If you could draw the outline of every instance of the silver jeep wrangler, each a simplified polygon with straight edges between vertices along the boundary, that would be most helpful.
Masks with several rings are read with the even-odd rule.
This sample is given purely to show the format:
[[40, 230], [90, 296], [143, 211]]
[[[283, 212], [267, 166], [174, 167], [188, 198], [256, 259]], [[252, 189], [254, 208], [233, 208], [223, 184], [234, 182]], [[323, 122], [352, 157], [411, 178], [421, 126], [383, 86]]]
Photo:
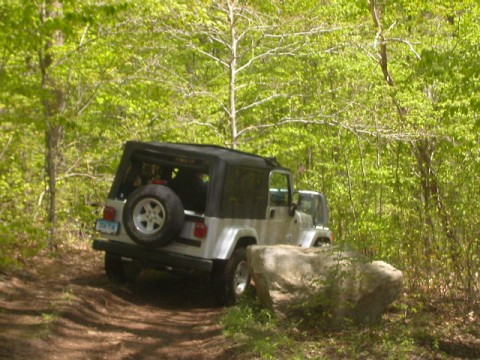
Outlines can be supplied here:
[[105, 252], [105, 269], [109, 280], [119, 283], [134, 279], [143, 267], [164, 270], [197, 271], [209, 272], [215, 291], [224, 304], [232, 304], [249, 288], [250, 282], [246, 259], [246, 247], [255, 244], [289, 244], [308, 247], [329, 243], [332, 235], [326, 225], [326, 200], [316, 207], [324, 210], [323, 224], [313, 223], [321, 221], [303, 211], [310, 211], [300, 191], [299, 204], [293, 203], [292, 173], [272, 159], [212, 145], [203, 145], [129, 141], [125, 145], [124, 152], [104, 208], [103, 218], [97, 220], [95, 227], [103, 236], [93, 242], [93, 249]]

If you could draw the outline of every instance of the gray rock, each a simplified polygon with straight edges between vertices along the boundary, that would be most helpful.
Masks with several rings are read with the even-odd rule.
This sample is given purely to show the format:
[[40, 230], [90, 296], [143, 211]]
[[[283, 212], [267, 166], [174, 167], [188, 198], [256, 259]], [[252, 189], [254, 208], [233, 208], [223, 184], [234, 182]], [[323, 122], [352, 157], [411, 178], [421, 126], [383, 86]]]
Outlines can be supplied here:
[[273, 311], [278, 318], [287, 318], [299, 321], [306, 326], [318, 326], [330, 328], [338, 328], [350, 323], [359, 324], [369, 324], [378, 322], [389, 304], [396, 300], [402, 291], [403, 276], [401, 271], [382, 261], [371, 261], [357, 253], [332, 246], [306, 249], [294, 246], [280, 245], [278, 246], [252, 246], [248, 248], [247, 255], [250, 272], [254, 281], [258, 298], [263, 305]]

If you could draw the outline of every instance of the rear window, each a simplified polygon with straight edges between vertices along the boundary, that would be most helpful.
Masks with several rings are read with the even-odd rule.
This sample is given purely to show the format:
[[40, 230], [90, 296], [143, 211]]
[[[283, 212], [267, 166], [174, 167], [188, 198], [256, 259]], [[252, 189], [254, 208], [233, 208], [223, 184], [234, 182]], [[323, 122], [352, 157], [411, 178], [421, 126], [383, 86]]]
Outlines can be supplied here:
[[182, 202], [185, 209], [203, 213], [206, 206], [206, 199], [209, 181], [209, 169], [207, 165], [204, 161], [182, 157], [178, 162], [172, 161], [173, 159], [164, 159], [160, 157], [148, 156], [140, 152], [134, 154], [128, 163], [122, 178], [117, 197], [121, 199], [126, 199], [136, 189], [142, 186], [153, 184], [163, 185], [169, 187], [178, 195]]

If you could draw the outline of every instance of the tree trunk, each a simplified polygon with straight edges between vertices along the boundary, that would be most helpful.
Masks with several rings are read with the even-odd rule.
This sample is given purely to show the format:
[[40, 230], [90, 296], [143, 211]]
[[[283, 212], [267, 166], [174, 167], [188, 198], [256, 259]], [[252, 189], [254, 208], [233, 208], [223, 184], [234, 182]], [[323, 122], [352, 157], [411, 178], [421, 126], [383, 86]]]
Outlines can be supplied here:
[[[46, 191], [48, 196], [47, 209], [48, 233], [47, 245], [51, 250], [56, 248], [55, 232], [57, 219], [56, 216], [56, 188], [59, 158], [61, 158], [61, 144], [63, 136], [63, 125], [58, 123], [57, 115], [62, 112], [65, 106], [64, 94], [62, 90], [55, 81], [51, 73], [51, 67], [53, 60], [52, 52], [56, 46], [61, 46], [63, 43], [63, 35], [59, 30], [55, 30], [53, 34], [47, 35], [39, 51], [39, 61], [41, 73], [41, 87], [43, 91], [42, 100], [45, 129], [45, 153]], [[62, 3], [57, 0], [44, 1], [40, 6], [40, 19], [43, 24], [49, 19], [60, 16], [62, 12]]]
[[[431, 213], [433, 207], [437, 214], [440, 224], [440, 231], [446, 236], [448, 243], [449, 254], [455, 265], [458, 255], [458, 240], [452, 225], [451, 220], [443, 200], [437, 178], [432, 161], [435, 149], [435, 145], [434, 140], [426, 139], [417, 141], [412, 145], [414, 154], [417, 160], [417, 163], [420, 174], [425, 213], [427, 223], [432, 230], [432, 233], [435, 234], [435, 228], [433, 219]], [[430, 245], [426, 243], [426, 247]]]
[[378, 54], [380, 58], [379, 63], [385, 80], [388, 85], [393, 86], [394, 82], [389, 72], [388, 67], [387, 52], [387, 48], [383, 33], [383, 30], [381, 24], [381, 19], [382, 9], [381, 4], [377, 3], [377, 0], [369, 0], [369, 7], [372, 18], [374, 24], [377, 29], [377, 33], [375, 41], [378, 45], [379, 50], [379, 54]]
[[[428, 258], [434, 238], [439, 230], [446, 236], [448, 243], [449, 254], [455, 266], [458, 259], [458, 240], [451, 224], [451, 220], [442, 198], [437, 176], [434, 171], [432, 160], [435, 148], [435, 140], [426, 138], [415, 141], [411, 143], [413, 153], [417, 161], [417, 167], [419, 172], [421, 191], [424, 209], [424, 222], [431, 230], [431, 234], [424, 237], [424, 242], [425, 254]], [[369, 0], [369, 8], [374, 24], [377, 29], [376, 42], [378, 45], [380, 59], [379, 63], [386, 82], [389, 86], [395, 86], [395, 83], [388, 70], [387, 53], [387, 45], [384, 39], [381, 21], [382, 5], [378, 0]], [[399, 117], [404, 120], [405, 116], [406, 110], [395, 97], [392, 96], [393, 103], [396, 106]], [[440, 230], [436, 229], [434, 214], [438, 215]]]
[[235, 22], [235, 14], [237, 2], [238, 1], [234, 0], [228, 2], [228, 14], [230, 30], [230, 34], [231, 48], [230, 47], [231, 54], [229, 70], [230, 71], [229, 78], [229, 114], [230, 118], [231, 132], [232, 139], [231, 145], [233, 149], [237, 149], [237, 142], [238, 132], [237, 128], [236, 107], [236, 84], [237, 62], [237, 52], [238, 40], [236, 35]]

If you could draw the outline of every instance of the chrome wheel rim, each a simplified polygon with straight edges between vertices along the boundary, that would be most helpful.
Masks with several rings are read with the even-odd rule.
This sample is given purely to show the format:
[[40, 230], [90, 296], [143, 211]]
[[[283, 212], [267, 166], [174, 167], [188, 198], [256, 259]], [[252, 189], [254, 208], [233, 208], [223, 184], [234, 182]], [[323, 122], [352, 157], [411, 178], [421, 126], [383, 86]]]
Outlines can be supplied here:
[[137, 203], [133, 211], [133, 221], [135, 226], [138, 231], [144, 234], [148, 235], [153, 234], [161, 230], [165, 222], [166, 214], [165, 209], [161, 202], [155, 199], [151, 198], [146, 198]]
[[250, 277], [249, 278], [248, 266], [246, 261], [241, 261], [237, 266], [234, 275], [233, 282], [235, 295], [238, 297], [244, 293], [247, 287]]

